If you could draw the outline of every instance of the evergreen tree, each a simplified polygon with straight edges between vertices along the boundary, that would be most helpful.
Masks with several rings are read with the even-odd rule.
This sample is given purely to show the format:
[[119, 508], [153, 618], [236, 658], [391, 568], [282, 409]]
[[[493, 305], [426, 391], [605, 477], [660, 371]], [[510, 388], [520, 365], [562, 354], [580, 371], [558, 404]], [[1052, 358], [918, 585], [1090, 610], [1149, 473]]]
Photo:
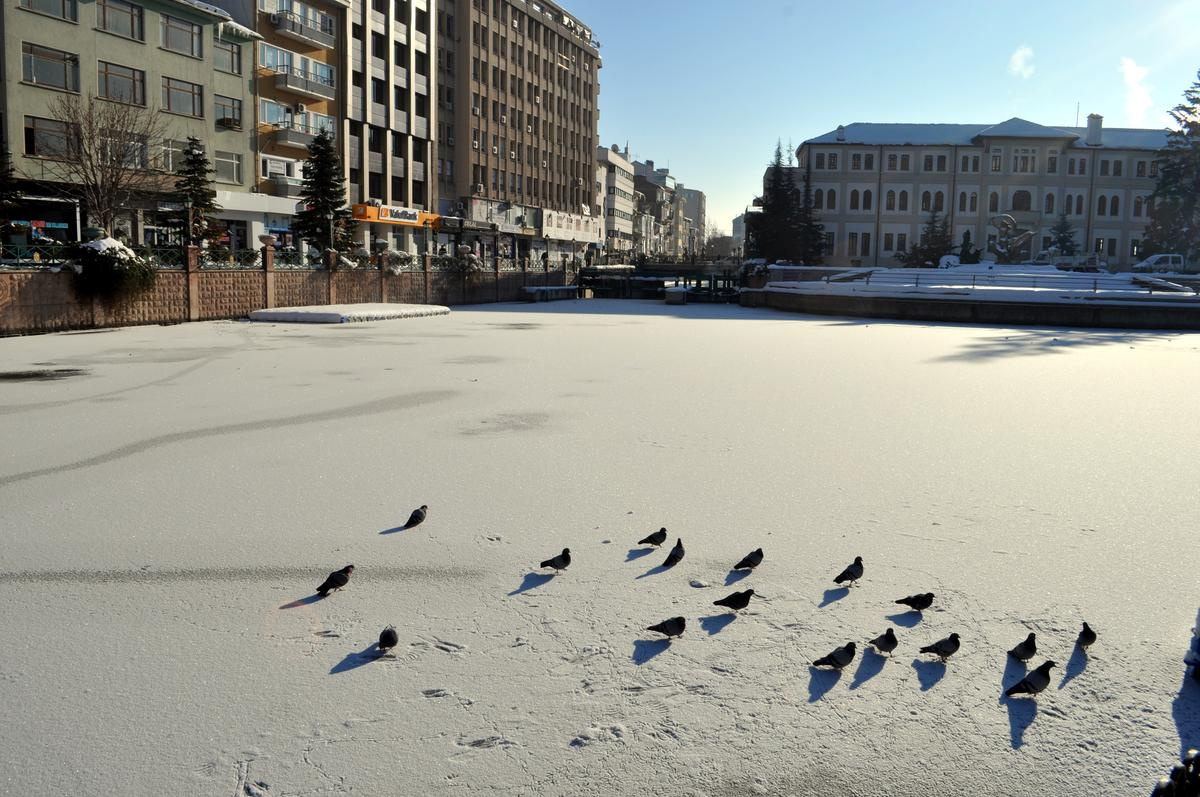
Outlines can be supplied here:
[[773, 159], [770, 165], [762, 199], [762, 210], [754, 220], [754, 254], [770, 261], [800, 258], [797, 236], [799, 214], [800, 194], [793, 182], [784, 160], [782, 144], [777, 142]]
[[968, 265], [981, 263], [981, 252], [979, 248], [973, 245], [971, 238], [971, 234], [969, 230], [964, 230], [963, 235], [958, 254], [960, 264]]
[[941, 257], [953, 253], [954, 246], [947, 218], [940, 216], [938, 212], [932, 211], [917, 242], [913, 243], [906, 252], [897, 253], [896, 258], [907, 267], [938, 267]]
[[1050, 229], [1052, 244], [1062, 256], [1070, 257], [1077, 254], [1078, 248], [1075, 238], [1075, 231], [1068, 219], [1067, 215], [1065, 211], [1059, 214], [1057, 221]]
[[1182, 254], [1186, 263], [1200, 260], [1200, 71], [1197, 79], [1185, 92], [1183, 101], [1169, 112], [1178, 128], [1169, 132], [1167, 147], [1158, 154], [1161, 159], [1156, 187], [1151, 196], [1150, 222], [1146, 229], [1145, 253], [1167, 252]]
[[186, 243], [197, 245], [206, 240], [213, 244], [220, 235], [214, 224], [216, 214], [222, 210], [215, 200], [216, 192], [212, 187], [211, 175], [216, 171], [211, 166], [204, 147], [197, 137], [188, 137], [182, 164], [176, 169], [175, 200], [184, 206], [168, 220], [171, 226], [182, 231]]
[[345, 187], [342, 166], [331, 135], [322, 129], [308, 147], [309, 155], [303, 166], [303, 183], [300, 195], [306, 208], [297, 214], [292, 226], [293, 231], [313, 246], [323, 249], [329, 248], [332, 240], [333, 248], [342, 253], [348, 253], [355, 248], [353, 234], [356, 226], [351, 211], [345, 204]]
[[825, 244], [824, 226], [820, 222], [814, 206], [811, 185], [811, 169], [806, 169], [796, 208], [794, 229], [795, 233], [797, 259], [805, 265], [819, 265], [823, 263], [823, 252]]
[[20, 203], [21, 193], [18, 187], [14, 168], [12, 164], [11, 153], [8, 148], [4, 132], [0, 129], [0, 222], [7, 222]]

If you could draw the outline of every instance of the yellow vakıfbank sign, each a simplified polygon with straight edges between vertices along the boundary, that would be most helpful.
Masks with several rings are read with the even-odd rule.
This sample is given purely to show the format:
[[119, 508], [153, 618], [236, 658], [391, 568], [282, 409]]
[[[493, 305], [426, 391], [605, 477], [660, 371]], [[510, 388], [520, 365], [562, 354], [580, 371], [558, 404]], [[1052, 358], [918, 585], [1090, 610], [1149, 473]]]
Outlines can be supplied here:
[[354, 220], [363, 221], [415, 226], [433, 225], [439, 218], [438, 214], [415, 209], [382, 205], [356, 204], [351, 207]]

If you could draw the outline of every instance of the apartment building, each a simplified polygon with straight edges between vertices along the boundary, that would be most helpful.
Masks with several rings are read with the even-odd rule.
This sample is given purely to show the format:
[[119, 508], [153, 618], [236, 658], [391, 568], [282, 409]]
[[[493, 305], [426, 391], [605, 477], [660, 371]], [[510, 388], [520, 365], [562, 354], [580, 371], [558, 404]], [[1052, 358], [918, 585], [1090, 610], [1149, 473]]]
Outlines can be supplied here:
[[[137, 243], [162, 244], [175, 234], [166, 227], [166, 216], [177, 208], [166, 200], [189, 135], [201, 139], [214, 168], [218, 198], [247, 197], [254, 183], [253, 148], [247, 130], [251, 123], [253, 101], [248, 78], [252, 69], [254, 32], [215, 7], [186, 0], [103, 0], [88, 4], [72, 0], [17, 0], [0, 10], [4, 34], [4, 79], [0, 94], [5, 136], [25, 194], [21, 209], [40, 233], [64, 240], [77, 240], [83, 226], [88, 226], [87, 207], [63, 197], [68, 194], [53, 166], [67, 155], [71, 133], [66, 123], [52, 114], [54, 99], [64, 95], [91, 96], [128, 107], [132, 113], [145, 109], [162, 115], [166, 132], [163, 141], [147, 141], [129, 152], [131, 165], [162, 172], [161, 193], [146, 196], [127, 209], [115, 226]], [[235, 210], [220, 215], [226, 222], [226, 244], [235, 247], [251, 246], [248, 229]]]
[[707, 231], [706, 196], [703, 191], [687, 188], [682, 183], [678, 185], [678, 192], [683, 201], [683, 214], [690, 222], [688, 233], [688, 254], [700, 254], [704, 248]]
[[916, 240], [931, 210], [947, 216], [957, 245], [968, 232], [976, 246], [996, 241], [998, 231], [992, 222], [1003, 213], [1013, 217], [1020, 229], [1032, 232], [1023, 253], [1026, 257], [1051, 246], [1050, 230], [1063, 210], [1076, 231], [1076, 242], [1082, 251], [1096, 253], [1112, 267], [1127, 267], [1139, 259], [1157, 172], [1156, 153], [1166, 145], [1166, 132], [1160, 129], [1104, 128], [1102, 116], [1091, 114], [1085, 127], [1050, 127], [1015, 118], [993, 125], [855, 123], [805, 141], [797, 150], [798, 165], [791, 173], [798, 186], [806, 169], [810, 169], [813, 197], [826, 232], [825, 262], [832, 265], [880, 264], [899, 265], [894, 255]]
[[600, 55], [589, 28], [556, 4], [542, 0], [444, 0], [445, 14], [439, 22], [438, 45], [449, 65], [441, 73], [440, 103], [452, 118], [437, 132], [440, 198], [446, 239], [467, 241], [485, 255], [524, 261], [579, 260], [602, 245], [604, 230], [600, 209], [594, 203]]
[[616, 144], [609, 148], [597, 147], [597, 180], [598, 196], [597, 205], [602, 208], [604, 220], [604, 249], [611, 262], [626, 260], [632, 255], [634, 235], [635, 190], [633, 168], [627, 147], [623, 152]]

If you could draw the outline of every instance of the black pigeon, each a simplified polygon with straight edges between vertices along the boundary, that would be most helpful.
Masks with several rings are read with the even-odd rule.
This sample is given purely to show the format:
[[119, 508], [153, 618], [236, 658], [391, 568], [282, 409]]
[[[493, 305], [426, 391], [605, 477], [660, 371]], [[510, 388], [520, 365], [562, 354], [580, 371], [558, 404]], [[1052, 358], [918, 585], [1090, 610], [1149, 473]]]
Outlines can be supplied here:
[[1056, 665], [1055, 661], [1048, 660], [1040, 665], [1019, 682], [1005, 691], [1005, 695], [1009, 697], [1022, 694], [1037, 694], [1044, 690], [1050, 683], [1050, 669]]
[[952, 655], [959, 650], [960, 644], [959, 634], [952, 632], [949, 636], [934, 643], [920, 648], [920, 653], [932, 653], [936, 655], [944, 662]]
[[385, 653], [394, 647], [398, 644], [398, 635], [393, 626], [388, 626], [380, 634], [378, 646], [381, 652]]
[[870, 644], [880, 652], [890, 655], [897, 646], [898, 642], [893, 630], [890, 626], [882, 635], [870, 640]]
[[354, 565], [348, 565], [340, 570], [332, 572], [316, 590], [318, 595], [323, 598], [328, 596], [331, 591], [339, 590], [347, 585], [350, 577], [354, 570]]
[[896, 600], [895, 603], [908, 606], [911, 610], [920, 612], [928, 608], [932, 603], [935, 597], [934, 593], [924, 593], [922, 594], [915, 594]]
[[1020, 661], [1025, 662], [1032, 658], [1037, 653], [1036, 638], [1035, 633], [1030, 632], [1026, 639], [1018, 644], [1007, 653]]
[[758, 548], [745, 556], [732, 568], [735, 570], [752, 570], [758, 566], [762, 561], [764, 556], [762, 548]]
[[1076, 644], [1085, 651], [1097, 640], [1097, 633], [1089, 626], [1087, 622], [1083, 622], [1082, 629], [1078, 635]]
[[735, 611], [743, 609], [747, 607], [754, 593], [754, 589], [748, 589], [744, 591], [736, 591], [725, 597], [717, 600], [712, 603], [715, 605], [725, 607]]
[[638, 541], [638, 545], [646, 545], [661, 546], [666, 540], [668, 535], [667, 530], [664, 526], [658, 531], [653, 533]]
[[651, 626], [646, 629], [647, 630], [663, 634], [669, 638], [681, 636], [686, 627], [686, 619], [680, 615]]
[[856, 651], [856, 643], [850, 642], [844, 646], [837, 648], [829, 654], [813, 662], [813, 666], [820, 667], [825, 666], [840, 670], [849, 664], [854, 658]]
[[681, 538], [678, 538], [676, 543], [668, 555], [663, 565], [664, 568], [671, 568], [684, 558], [684, 547]]
[[564, 570], [571, 564], [571, 557], [569, 548], [564, 548], [561, 553], [549, 559], [545, 560], [540, 563], [539, 567], [544, 568], [550, 567], [558, 571]]
[[428, 509], [427, 505], [423, 505], [412, 512], [404, 528], [412, 528], [422, 523], [426, 518]]
[[849, 581], [852, 585], [862, 578], [864, 569], [861, 556], [856, 556], [853, 563], [845, 568], [834, 580], [835, 583], [840, 584]]

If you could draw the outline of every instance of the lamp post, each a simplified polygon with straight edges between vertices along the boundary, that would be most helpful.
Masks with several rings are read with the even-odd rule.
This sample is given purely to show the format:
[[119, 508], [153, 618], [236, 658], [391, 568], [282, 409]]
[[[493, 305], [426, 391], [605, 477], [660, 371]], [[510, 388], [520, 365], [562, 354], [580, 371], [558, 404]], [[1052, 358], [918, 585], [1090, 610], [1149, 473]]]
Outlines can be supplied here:
[[193, 227], [194, 223], [192, 198], [189, 194], [184, 197], [185, 215], [186, 219], [185, 226], [185, 246], [191, 248], [193, 241]]

